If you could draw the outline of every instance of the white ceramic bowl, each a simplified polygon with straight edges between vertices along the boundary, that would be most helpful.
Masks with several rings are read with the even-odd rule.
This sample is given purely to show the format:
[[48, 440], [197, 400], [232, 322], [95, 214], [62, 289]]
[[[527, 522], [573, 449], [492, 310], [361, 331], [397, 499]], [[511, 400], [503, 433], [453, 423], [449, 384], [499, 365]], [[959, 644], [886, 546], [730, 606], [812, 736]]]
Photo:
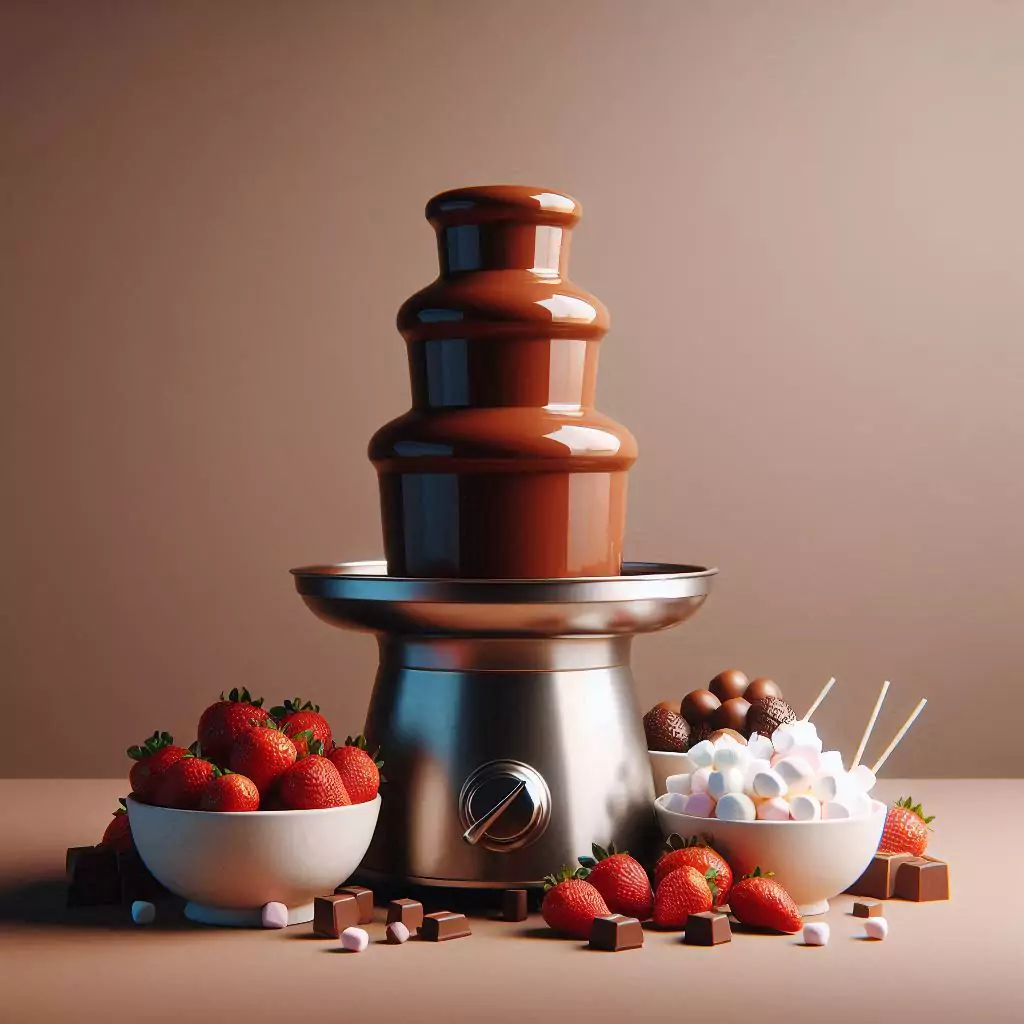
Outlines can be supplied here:
[[666, 781], [669, 776], [683, 773], [683, 769], [680, 765], [680, 761], [685, 755], [681, 753], [649, 750], [649, 754], [654, 782], [656, 796], [664, 795], [667, 791]]
[[128, 797], [128, 811], [134, 843], [147, 868], [167, 889], [187, 900], [186, 917], [203, 923], [243, 926], [260, 925], [262, 905], [274, 901], [288, 906], [290, 925], [312, 920], [314, 896], [330, 893], [356, 870], [371, 841], [380, 809], [380, 795], [373, 801], [330, 809], [239, 812], [235, 813], [185, 810], [153, 806]]
[[663, 835], [677, 834], [684, 837], [708, 835], [712, 844], [728, 861], [737, 879], [759, 866], [765, 871], [771, 871], [793, 897], [805, 917], [827, 912], [829, 899], [841, 893], [857, 880], [871, 861], [881, 837], [887, 809], [885, 804], [873, 800], [870, 815], [860, 818], [800, 822], [792, 821], [765, 821], [743, 822], [691, 816], [664, 808], [664, 796], [655, 800], [656, 815]]

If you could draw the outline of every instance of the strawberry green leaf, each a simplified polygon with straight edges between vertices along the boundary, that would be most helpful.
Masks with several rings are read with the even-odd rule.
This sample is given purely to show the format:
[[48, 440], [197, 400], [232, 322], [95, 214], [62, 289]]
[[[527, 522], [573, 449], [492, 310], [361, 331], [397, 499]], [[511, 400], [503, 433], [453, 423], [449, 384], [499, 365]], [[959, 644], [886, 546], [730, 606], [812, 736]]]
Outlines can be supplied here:
[[307, 741], [308, 745], [308, 750], [311, 755], [324, 756], [324, 743], [320, 740], [312, 740], [312, 733], [309, 729], [304, 732], [309, 735], [310, 739]]
[[579, 857], [578, 859], [579, 863], [583, 868], [592, 869], [597, 865], [598, 861], [592, 857]]

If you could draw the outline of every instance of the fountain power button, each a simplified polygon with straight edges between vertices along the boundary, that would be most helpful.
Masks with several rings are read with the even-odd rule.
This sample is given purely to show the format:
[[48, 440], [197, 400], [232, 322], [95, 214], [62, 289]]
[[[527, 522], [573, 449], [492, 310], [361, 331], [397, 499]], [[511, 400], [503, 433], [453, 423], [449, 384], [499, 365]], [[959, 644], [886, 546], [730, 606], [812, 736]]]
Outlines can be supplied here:
[[550, 821], [551, 799], [548, 786], [538, 771], [525, 763], [512, 760], [497, 760], [481, 764], [467, 777], [460, 792], [459, 805], [460, 818], [464, 829], [463, 838], [466, 842], [496, 852], [510, 852], [528, 846], [542, 835]]

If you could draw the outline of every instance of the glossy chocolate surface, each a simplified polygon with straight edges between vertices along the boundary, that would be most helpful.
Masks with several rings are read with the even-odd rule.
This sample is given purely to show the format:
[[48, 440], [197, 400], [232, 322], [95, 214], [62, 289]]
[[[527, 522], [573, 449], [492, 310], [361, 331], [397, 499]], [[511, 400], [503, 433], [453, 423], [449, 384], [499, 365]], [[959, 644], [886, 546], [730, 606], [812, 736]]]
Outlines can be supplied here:
[[626, 429], [594, 410], [599, 341], [609, 327], [604, 305], [566, 278], [570, 231], [581, 215], [577, 201], [542, 188], [487, 186], [446, 192], [429, 201], [426, 216], [437, 232], [441, 276], [402, 305], [397, 322], [408, 348], [413, 408], [377, 432], [368, 450], [379, 476], [385, 549], [390, 576], [517, 579], [618, 575], [625, 524], [627, 471], [636, 458], [636, 443]]
[[738, 697], [742, 697], [749, 684], [748, 677], [738, 669], [730, 669], [720, 673], [709, 683], [708, 690], [712, 693], [722, 702]]

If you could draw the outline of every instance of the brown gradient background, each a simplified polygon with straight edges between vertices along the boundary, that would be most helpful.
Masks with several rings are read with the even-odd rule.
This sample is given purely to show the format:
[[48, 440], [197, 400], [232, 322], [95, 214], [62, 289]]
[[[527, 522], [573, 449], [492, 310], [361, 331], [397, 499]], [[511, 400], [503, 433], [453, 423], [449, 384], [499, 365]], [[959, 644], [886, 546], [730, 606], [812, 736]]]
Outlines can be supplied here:
[[[97, 2], [5, 2], [0, 26], [3, 120], [2, 408], [5, 461], [2, 681], [6, 719], [18, 724], [0, 746], [0, 775], [119, 775], [125, 747], [159, 726], [191, 741], [199, 710], [222, 688], [243, 684], [274, 701], [293, 692], [319, 700], [342, 733], [360, 727], [377, 655], [371, 639], [329, 631], [301, 606], [286, 571], [297, 563], [373, 556], [380, 548], [376, 480], [364, 452], [372, 431], [407, 406], [406, 358], [392, 321], [401, 301], [435, 275], [435, 251], [421, 208], [432, 193], [458, 184], [513, 181], [566, 189], [585, 204], [571, 275], [610, 306], [614, 323], [603, 350], [599, 407], [631, 428], [642, 448], [632, 479], [627, 551], [634, 558], [716, 563], [723, 570], [708, 606], [685, 628], [637, 642], [635, 665], [642, 702], [680, 695], [729, 664], [778, 679], [801, 711], [831, 673], [840, 684], [818, 714], [830, 737], [852, 750], [882, 678], [894, 683], [873, 750], [878, 750], [921, 695], [932, 703], [886, 771], [893, 776], [1020, 775], [1016, 748], [1024, 578], [1024, 400], [1024, 3], [992, 0], [898, 2], [560, 3]], [[993, 748], [975, 761], [949, 757], [950, 746], [984, 723]]]

